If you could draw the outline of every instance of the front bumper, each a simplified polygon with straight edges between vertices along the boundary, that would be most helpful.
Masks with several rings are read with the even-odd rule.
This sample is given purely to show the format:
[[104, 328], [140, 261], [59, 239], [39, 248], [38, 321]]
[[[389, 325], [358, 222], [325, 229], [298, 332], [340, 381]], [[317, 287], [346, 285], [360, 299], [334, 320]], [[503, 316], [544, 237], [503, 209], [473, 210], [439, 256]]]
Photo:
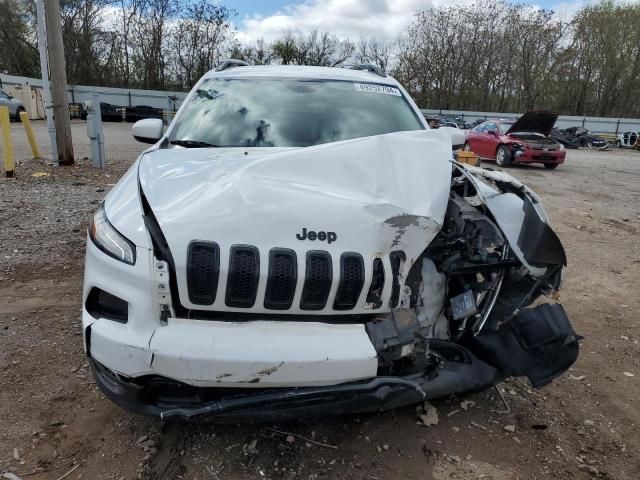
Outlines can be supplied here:
[[92, 358], [91, 363], [98, 386], [108, 398], [118, 405], [136, 413], [170, 419], [207, 421], [224, 423], [243, 422], [281, 421], [335, 415], [383, 411], [450, 394], [482, 390], [499, 382], [503, 377], [495, 368], [478, 359], [465, 349], [458, 347], [458, 354], [456, 360], [447, 360], [418, 374], [393, 377], [375, 377], [361, 381], [318, 387], [301, 387], [253, 389], [196, 387], [156, 376], [133, 379], [123, 377], [108, 369]]
[[528, 149], [526, 150], [520, 150], [515, 152], [514, 163], [536, 163], [559, 164], [564, 163], [566, 155], [566, 151], [562, 150], [550, 151]]

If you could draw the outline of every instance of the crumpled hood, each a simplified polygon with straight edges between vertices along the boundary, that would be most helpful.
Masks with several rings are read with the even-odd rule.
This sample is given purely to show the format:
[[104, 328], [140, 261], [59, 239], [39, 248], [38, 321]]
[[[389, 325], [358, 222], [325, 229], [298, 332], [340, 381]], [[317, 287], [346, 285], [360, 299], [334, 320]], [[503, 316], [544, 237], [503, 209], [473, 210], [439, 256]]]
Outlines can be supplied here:
[[507, 134], [518, 132], [533, 132], [542, 134], [546, 136], [550, 135], [558, 117], [557, 113], [542, 111], [528, 111], [516, 120], [506, 133]]
[[[186, 257], [189, 243], [194, 240], [214, 241], [219, 245], [221, 276], [225, 274], [230, 246], [238, 244], [256, 246], [260, 253], [260, 264], [266, 267], [270, 248], [286, 248], [295, 250], [302, 275], [306, 251], [323, 250], [330, 253], [334, 262], [334, 272], [338, 272], [341, 252], [358, 252], [363, 256], [369, 280], [372, 260], [377, 255], [384, 257], [391, 251], [404, 250], [410, 266], [439, 230], [444, 218], [450, 188], [451, 164], [451, 139], [444, 132], [432, 131], [402, 132], [290, 150], [246, 149], [169, 149], [152, 151], [141, 157], [139, 179], [144, 194], [155, 215], [174, 257], [181, 301], [186, 306], [190, 305], [186, 291]], [[318, 232], [326, 232], [323, 242]]]

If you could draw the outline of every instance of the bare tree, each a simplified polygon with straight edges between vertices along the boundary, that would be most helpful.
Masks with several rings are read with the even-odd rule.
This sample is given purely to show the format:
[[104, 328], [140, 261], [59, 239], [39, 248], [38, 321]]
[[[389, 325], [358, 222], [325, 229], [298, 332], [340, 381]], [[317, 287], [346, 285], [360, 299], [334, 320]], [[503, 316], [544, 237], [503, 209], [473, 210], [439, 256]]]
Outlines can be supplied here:
[[388, 69], [391, 56], [393, 50], [393, 46], [391, 42], [373, 38], [366, 36], [361, 36], [356, 46], [355, 57], [358, 63], [373, 64], [379, 67], [384, 71]]
[[194, 3], [190, 3], [182, 12], [179, 19], [172, 27], [172, 36], [173, 42], [171, 50], [176, 59], [175, 76], [178, 83], [186, 87], [191, 87], [206, 72], [218, 64], [223, 54], [223, 48], [232, 35], [229, 19], [233, 11], [221, 5], [210, 3], [206, 0], [198, 0]]

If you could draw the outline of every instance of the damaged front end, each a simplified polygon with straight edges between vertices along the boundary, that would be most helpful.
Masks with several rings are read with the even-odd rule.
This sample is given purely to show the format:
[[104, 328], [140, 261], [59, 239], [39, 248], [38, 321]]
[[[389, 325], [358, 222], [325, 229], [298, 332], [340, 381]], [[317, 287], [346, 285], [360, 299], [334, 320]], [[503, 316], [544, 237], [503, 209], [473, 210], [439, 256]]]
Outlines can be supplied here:
[[[455, 164], [452, 171], [450, 194], [442, 226], [431, 242], [414, 259], [399, 251], [391, 251], [389, 256], [393, 273], [393, 288], [385, 312], [363, 316], [364, 328], [377, 354], [377, 377], [333, 385], [265, 388], [232, 388], [198, 387], [160, 376], [123, 377], [91, 359], [98, 385], [115, 402], [131, 410], [168, 419], [175, 418], [211, 421], [270, 421], [361, 412], [381, 411], [447, 395], [484, 390], [508, 377], [526, 376], [535, 388], [542, 387], [567, 370], [576, 361], [579, 350], [578, 339], [561, 304], [538, 302], [541, 295], [556, 299], [566, 261], [564, 248], [550, 226], [537, 196], [514, 178], [503, 173]], [[374, 277], [366, 301], [375, 310], [383, 300], [381, 279], [379, 290]], [[386, 221], [401, 229], [403, 221], [410, 223], [415, 220], [400, 216]], [[420, 242], [417, 235], [410, 238], [412, 242]]]
[[406, 307], [393, 309], [390, 315], [367, 324], [367, 330], [379, 354], [381, 373], [385, 375], [404, 375], [422, 372], [419, 382], [426, 399], [457, 393], [481, 390], [497, 383], [506, 377], [527, 376], [534, 388], [540, 388], [568, 369], [576, 361], [579, 350], [578, 338], [561, 304], [555, 303], [533, 303], [543, 295], [555, 298], [560, 285], [562, 269], [566, 264], [565, 252], [558, 238], [551, 228], [537, 196], [515, 179], [503, 173], [459, 165], [454, 168], [449, 202], [443, 228], [409, 270], [404, 288], [409, 298]]

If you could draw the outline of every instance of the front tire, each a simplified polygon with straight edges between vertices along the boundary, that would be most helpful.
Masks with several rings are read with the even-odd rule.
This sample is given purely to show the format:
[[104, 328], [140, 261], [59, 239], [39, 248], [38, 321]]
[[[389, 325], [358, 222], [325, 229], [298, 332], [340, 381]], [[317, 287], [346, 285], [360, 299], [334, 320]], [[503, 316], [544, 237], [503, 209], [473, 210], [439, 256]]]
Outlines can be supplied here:
[[555, 169], [560, 165], [558, 164], [545, 163], [544, 166], [546, 169], [550, 169], [551, 170]]
[[504, 167], [509, 167], [512, 162], [512, 154], [510, 149], [506, 145], [501, 145], [498, 149], [496, 153], [496, 162], [499, 166]]
[[20, 122], [21, 121], [20, 117], [20, 113], [26, 110], [22, 107], [18, 107], [16, 111], [15, 117], [12, 120], [16, 122]]

